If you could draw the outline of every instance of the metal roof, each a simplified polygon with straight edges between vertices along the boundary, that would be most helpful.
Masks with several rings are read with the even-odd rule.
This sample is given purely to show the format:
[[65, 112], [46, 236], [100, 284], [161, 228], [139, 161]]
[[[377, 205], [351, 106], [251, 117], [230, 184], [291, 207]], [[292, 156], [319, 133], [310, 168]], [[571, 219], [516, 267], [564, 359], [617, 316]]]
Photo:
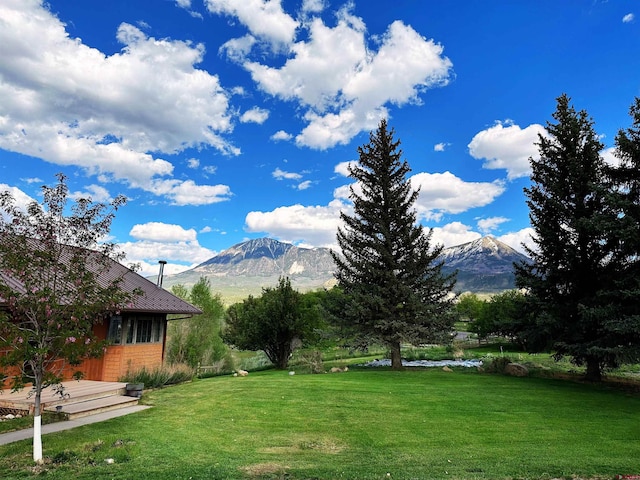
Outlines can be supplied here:
[[[112, 259], [108, 258], [108, 267], [99, 276], [97, 280], [100, 285], [105, 287], [115, 280], [122, 278], [120, 288], [126, 292], [132, 293], [137, 289], [143, 293], [140, 295], [134, 295], [132, 301], [120, 310], [124, 312], [139, 312], [194, 315], [201, 314], [201, 310], [166, 290]], [[24, 287], [20, 281], [0, 271], [0, 282], [15, 290], [24, 291]], [[75, 247], [64, 247], [69, 250], [69, 254], [63, 256], [63, 262], [72, 260], [71, 252]], [[97, 252], [90, 253], [103, 258], [101, 253]], [[96, 256], [96, 269], [101, 261]], [[89, 261], [93, 255], [84, 257]], [[3, 303], [1, 297], [0, 303]]]

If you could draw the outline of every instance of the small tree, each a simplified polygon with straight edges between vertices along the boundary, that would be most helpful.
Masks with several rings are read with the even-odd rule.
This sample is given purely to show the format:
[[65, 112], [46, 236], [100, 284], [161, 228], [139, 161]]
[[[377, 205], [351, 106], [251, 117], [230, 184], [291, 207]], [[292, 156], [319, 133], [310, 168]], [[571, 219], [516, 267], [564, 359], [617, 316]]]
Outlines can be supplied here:
[[288, 278], [280, 278], [278, 286], [274, 288], [264, 288], [261, 296], [256, 298], [251, 296], [242, 302], [230, 306], [227, 312], [226, 327], [222, 339], [242, 350], [262, 350], [276, 367], [282, 369], [286, 368], [294, 349], [314, 339], [316, 328], [320, 321], [319, 311], [315, 305], [305, 302], [302, 294], [293, 289]]
[[523, 306], [525, 301], [525, 297], [523, 293], [517, 290], [508, 290], [493, 296], [489, 301], [485, 302], [481, 311], [478, 317], [471, 327], [471, 331], [477, 334], [479, 338], [486, 338], [491, 335], [503, 336], [512, 339], [516, 337], [523, 314]]
[[400, 142], [393, 139], [393, 130], [387, 131], [387, 122], [383, 120], [376, 131], [371, 133], [369, 144], [358, 148], [359, 162], [349, 168], [350, 176], [358, 181], [362, 194], [352, 187], [351, 192], [355, 215], [340, 214], [345, 227], [338, 229], [337, 239], [342, 253], [332, 252], [337, 268], [336, 278], [347, 300], [342, 317], [357, 335], [359, 346], [379, 341], [388, 346], [391, 352], [392, 369], [401, 369], [401, 342], [418, 343], [448, 341], [455, 318], [452, 289], [455, 283], [455, 275], [442, 275], [442, 262], [437, 259], [443, 246], [431, 247], [431, 231], [425, 232], [422, 226], [416, 223], [416, 213], [413, 207], [418, 197], [418, 191], [413, 190], [406, 176], [410, 171], [409, 164], [401, 159]]
[[102, 276], [122, 256], [116, 252], [113, 243], [97, 243], [107, 236], [116, 210], [126, 202], [121, 195], [107, 205], [93, 202], [89, 199], [78, 199], [67, 213], [68, 193], [65, 176], [59, 173], [57, 186], [51, 187], [43, 186], [43, 203], [31, 202], [25, 211], [19, 209], [9, 191], [0, 194], [0, 369], [15, 391], [31, 382], [35, 403], [33, 451], [34, 462], [42, 462], [41, 425], [41, 392], [50, 385], [62, 394], [61, 383], [65, 369], [80, 364], [85, 358], [102, 355], [104, 345], [97, 341], [92, 332], [93, 325], [124, 306], [134, 295], [120, 289], [121, 279]]
[[220, 335], [222, 322], [224, 318], [225, 310], [220, 295], [212, 295], [209, 280], [202, 276], [190, 291], [182, 285], [174, 285], [171, 290], [175, 295], [189, 301], [194, 305], [201, 309], [203, 313], [188, 319], [169, 321], [167, 345], [167, 361], [172, 364], [179, 363], [185, 363], [194, 368], [201, 364], [209, 364], [221, 360], [227, 351]]

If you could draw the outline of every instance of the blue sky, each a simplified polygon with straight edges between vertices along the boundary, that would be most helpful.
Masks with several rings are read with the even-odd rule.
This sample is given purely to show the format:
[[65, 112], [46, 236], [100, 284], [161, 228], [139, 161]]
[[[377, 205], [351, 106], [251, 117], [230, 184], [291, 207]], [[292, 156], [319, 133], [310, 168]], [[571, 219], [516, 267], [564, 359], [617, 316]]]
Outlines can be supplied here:
[[239, 241], [266, 236], [305, 246], [333, 246], [340, 210], [349, 212], [347, 165], [382, 117], [389, 119], [411, 168], [411, 183], [422, 190], [416, 206], [421, 224], [433, 229], [433, 239], [449, 247], [491, 234], [518, 248], [531, 234], [523, 188], [528, 185], [528, 157], [536, 155], [535, 142], [555, 109], [555, 98], [566, 92], [577, 109], [587, 109], [608, 148], [612, 148], [616, 131], [629, 125], [628, 109], [640, 90], [640, 5], [636, 1], [610, 0], [465, 1], [383, 0], [108, 0], [0, 0], [0, 189], [10, 189], [19, 203], [40, 199], [40, 185], [54, 183], [56, 172], [66, 173], [73, 196], [87, 195], [104, 202], [121, 193], [130, 198], [115, 219], [111, 233], [132, 262], [139, 262], [145, 275], [157, 273], [157, 260], [167, 260], [166, 274], [192, 267]]

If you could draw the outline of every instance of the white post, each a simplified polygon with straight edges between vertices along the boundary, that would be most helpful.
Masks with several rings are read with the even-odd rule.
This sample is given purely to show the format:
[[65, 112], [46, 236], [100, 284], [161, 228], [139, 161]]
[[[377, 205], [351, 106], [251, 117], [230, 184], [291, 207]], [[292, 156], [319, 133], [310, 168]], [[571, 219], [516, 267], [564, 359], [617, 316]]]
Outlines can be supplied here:
[[40, 465], [43, 461], [42, 443], [41, 432], [41, 417], [40, 412], [34, 412], [34, 422], [33, 427], [34, 431], [33, 440], [33, 460]]

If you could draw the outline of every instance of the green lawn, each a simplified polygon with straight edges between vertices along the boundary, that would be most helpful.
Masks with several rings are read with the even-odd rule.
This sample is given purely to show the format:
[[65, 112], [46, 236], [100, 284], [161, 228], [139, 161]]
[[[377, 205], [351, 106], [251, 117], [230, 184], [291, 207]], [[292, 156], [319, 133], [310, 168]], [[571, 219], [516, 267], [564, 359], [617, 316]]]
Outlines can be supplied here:
[[[640, 399], [609, 388], [541, 378], [516, 378], [457, 371], [449, 374], [440, 370], [407, 370], [403, 371], [351, 369], [348, 373], [288, 376], [287, 372], [269, 371], [253, 373], [246, 377], [217, 377], [146, 393], [144, 400], [155, 407], [144, 412], [44, 437], [44, 451], [49, 463], [35, 473], [54, 479], [233, 479], [252, 478], [279, 479], [489, 479], [612, 478], [617, 474], [640, 474]], [[32, 476], [29, 441], [0, 447], [0, 478], [28, 478]]]

